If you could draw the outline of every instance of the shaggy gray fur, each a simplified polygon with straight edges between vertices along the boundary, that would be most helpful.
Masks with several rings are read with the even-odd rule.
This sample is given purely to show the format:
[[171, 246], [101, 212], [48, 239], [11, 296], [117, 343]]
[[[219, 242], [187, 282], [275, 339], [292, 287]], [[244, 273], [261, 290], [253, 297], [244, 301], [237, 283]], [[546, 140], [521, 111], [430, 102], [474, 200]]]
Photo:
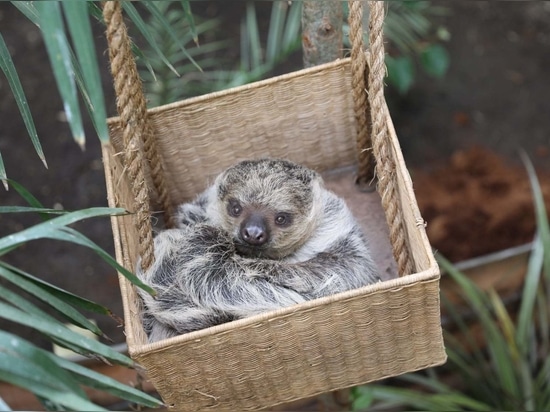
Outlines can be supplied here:
[[138, 268], [138, 276], [157, 291], [157, 298], [140, 292], [145, 304], [144, 325], [152, 342], [181, 334], [359, 287], [378, 281], [377, 269], [372, 259], [362, 231], [342, 199], [324, 188], [322, 178], [312, 170], [284, 160], [261, 159], [242, 162], [230, 168], [219, 176], [211, 187], [197, 197], [194, 202], [181, 205], [178, 211], [179, 228], [161, 231], [154, 239], [156, 261], [145, 273]]

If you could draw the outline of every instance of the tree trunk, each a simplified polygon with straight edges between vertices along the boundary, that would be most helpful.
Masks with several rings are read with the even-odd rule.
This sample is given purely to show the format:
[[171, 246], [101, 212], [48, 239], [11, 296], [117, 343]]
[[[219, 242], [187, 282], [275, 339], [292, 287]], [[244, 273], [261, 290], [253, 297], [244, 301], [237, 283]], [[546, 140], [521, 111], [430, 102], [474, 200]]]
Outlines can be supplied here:
[[342, 0], [304, 0], [303, 4], [302, 19], [302, 42], [304, 63], [304, 67], [309, 67], [335, 60], [342, 57], [343, 53], [342, 28], [343, 18]]

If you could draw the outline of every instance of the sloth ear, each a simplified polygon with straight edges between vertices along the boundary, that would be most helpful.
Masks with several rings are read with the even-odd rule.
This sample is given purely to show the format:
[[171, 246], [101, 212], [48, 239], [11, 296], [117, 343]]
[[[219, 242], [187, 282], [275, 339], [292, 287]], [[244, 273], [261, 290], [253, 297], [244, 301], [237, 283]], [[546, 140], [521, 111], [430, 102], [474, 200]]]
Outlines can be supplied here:
[[210, 187], [216, 188], [215, 189], [217, 193], [217, 198], [220, 199], [224, 199], [226, 196], [228, 191], [227, 186], [224, 180], [223, 175], [224, 174], [221, 174], [216, 177], [214, 184]]
[[322, 178], [320, 174], [319, 174], [313, 170], [303, 167], [299, 174], [297, 172], [296, 178], [302, 182], [306, 185], [311, 185], [313, 181], [314, 182], [318, 182], [319, 186], [324, 186], [324, 183]]

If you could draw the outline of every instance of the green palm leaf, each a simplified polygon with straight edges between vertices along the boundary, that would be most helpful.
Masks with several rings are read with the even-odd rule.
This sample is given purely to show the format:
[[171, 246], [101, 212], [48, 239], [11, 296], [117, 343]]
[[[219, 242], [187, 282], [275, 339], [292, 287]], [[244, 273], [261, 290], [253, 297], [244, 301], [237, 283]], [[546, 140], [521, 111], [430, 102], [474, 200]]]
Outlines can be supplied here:
[[29, 241], [45, 238], [65, 241], [85, 246], [91, 249], [128, 279], [134, 284], [151, 294], [155, 294], [154, 290], [145, 284], [138, 278], [121, 265], [111, 256], [96, 244], [83, 235], [71, 228], [66, 226], [81, 220], [93, 217], [103, 216], [126, 213], [124, 209], [116, 208], [112, 208], [96, 207], [73, 212], [70, 212], [3, 238], [0, 238], [0, 256]]
[[[4, 73], [7, 79], [18, 106], [29, 135], [36, 152], [44, 164], [46, 168], [48, 167], [37, 133], [29, 107], [21, 84], [14, 65], [6, 45], [3, 38], [0, 33], [0, 67]], [[3, 162], [0, 155], [0, 177], [7, 189], [6, 174]]]
[[78, 1], [66, 1], [62, 3], [72, 40], [75, 46], [79, 69], [82, 73], [84, 86], [83, 92], [87, 93], [89, 97], [90, 111], [99, 137], [101, 141], [108, 142], [109, 136], [106, 121], [106, 112], [102, 87], [99, 71], [97, 56], [96, 57], [91, 27], [88, 15], [88, 8], [86, 2]]
[[[95, 325], [68, 303], [36, 284], [22, 277], [16, 272], [10, 270], [0, 262], [0, 276], [11, 283], [55, 309], [59, 313], [64, 317], [82, 328], [87, 329], [99, 336], [104, 336], [102, 331]], [[20, 306], [20, 308], [25, 310], [30, 313], [33, 313], [39, 316], [44, 313], [42, 309], [37, 309], [38, 311], [29, 310], [29, 308], [25, 309]], [[1, 295], [4, 299], [7, 292]], [[1, 285], [0, 288], [4, 289]]]
[[23, 279], [23, 280], [34, 284], [42, 290], [59, 299], [69, 304], [84, 310], [103, 315], [114, 316], [108, 308], [64, 290], [32, 275], [22, 270], [4, 262], [0, 262], [2, 269], [10, 272]]
[[50, 61], [56, 80], [57, 85], [62, 97], [66, 116], [74, 138], [77, 143], [84, 148], [85, 137], [77, 95], [77, 91], [74, 76], [74, 70], [71, 60], [71, 53], [69, 43], [65, 33], [62, 15], [59, 3], [52, 1], [43, 1], [34, 3], [38, 12], [39, 24], [49, 56]]
[[85, 356], [93, 355], [102, 357], [106, 359], [128, 367], [133, 367], [134, 363], [131, 359], [123, 355], [103, 344], [80, 334], [69, 329], [64, 325], [57, 321], [52, 321], [45, 316], [37, 317], [7, 304], [0, 302], [0, 318], [2, 318], [34, 329], [51, 338], [59, 344]]
[[54, 402], [74, 410], [100, 411], [105, 410], [89, 401], [83, 390], [77, 385], [72, 376], [55, 362], [45, 353], [19, 337], [0, 331], [0, 380], [16, 385]]

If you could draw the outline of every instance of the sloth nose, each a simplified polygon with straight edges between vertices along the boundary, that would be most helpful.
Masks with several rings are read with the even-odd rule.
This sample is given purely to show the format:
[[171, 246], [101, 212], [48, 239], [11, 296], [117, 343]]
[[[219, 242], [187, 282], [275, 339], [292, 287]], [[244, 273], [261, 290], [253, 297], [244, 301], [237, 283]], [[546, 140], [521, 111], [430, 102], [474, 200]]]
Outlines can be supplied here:
[[256, 225], [247, 225], [241, 230], [241, 235], [244, 241], [251, 245], [255, 246], [259, 246], [265, 244], [267, 240], [267, 234], [264, 228], [260, 226]]
[[246, 221], [245, 221], [241, 228], [241, 236], [244, 241], [249, 244], [253, 246], [260, 246], [264, 244], [268, 241], [269, 236], [263, 219], [253, 216]]

